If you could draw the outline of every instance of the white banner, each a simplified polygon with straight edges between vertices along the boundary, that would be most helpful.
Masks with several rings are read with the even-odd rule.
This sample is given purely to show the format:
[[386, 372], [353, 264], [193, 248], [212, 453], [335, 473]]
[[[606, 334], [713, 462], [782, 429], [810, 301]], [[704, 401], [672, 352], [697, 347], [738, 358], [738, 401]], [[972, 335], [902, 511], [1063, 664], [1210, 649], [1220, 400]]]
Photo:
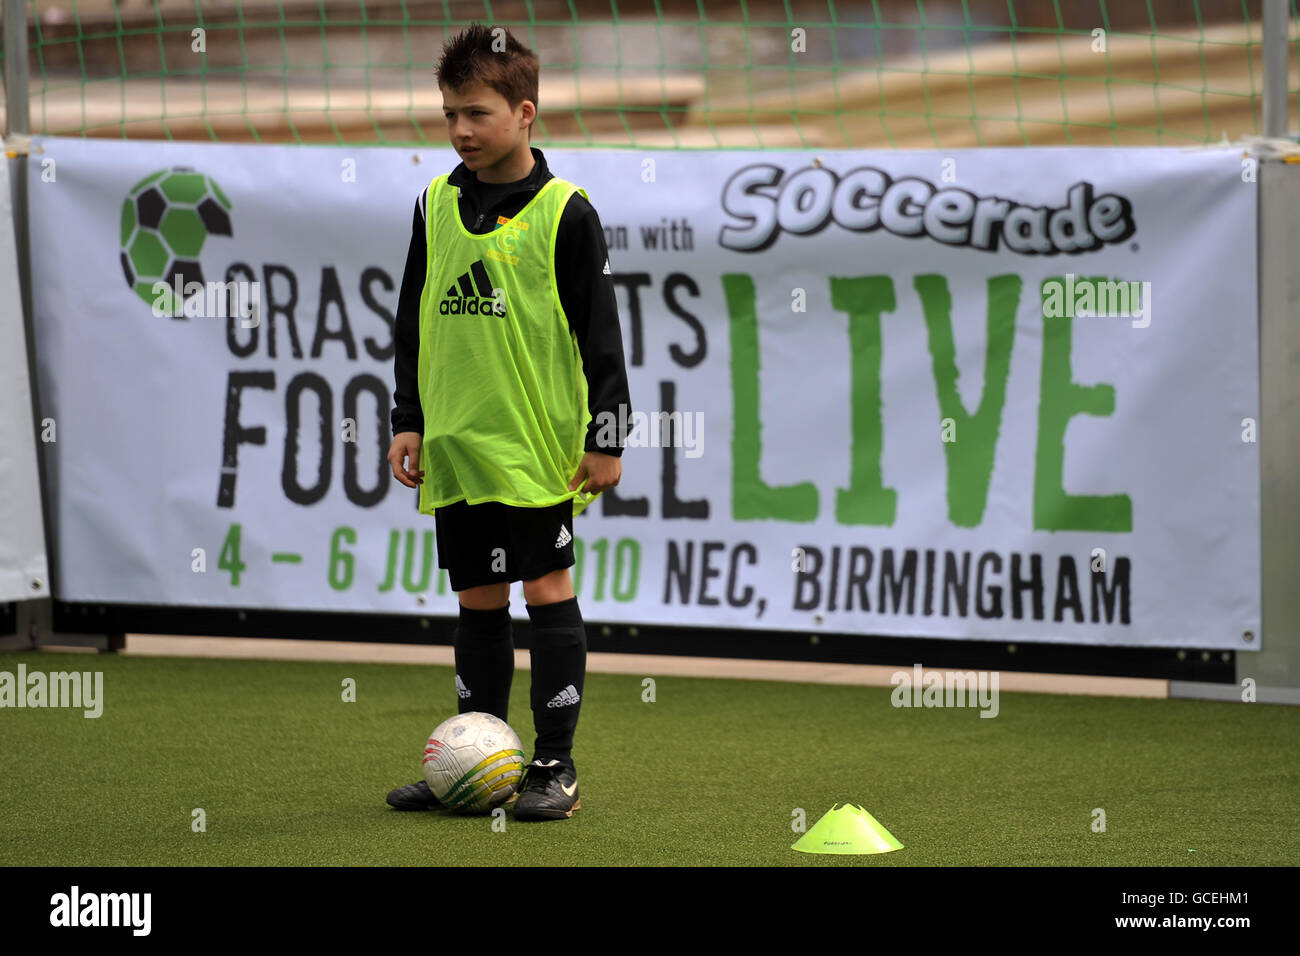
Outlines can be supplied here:
[[36, 437], [40, 428], [33, 420], [26, 333], [24, 327], [16, 252], [9, 162], [0, 162], [0, 304], [0, 410], [0, 489], [0, 603], [51, 597], [38, 473]]
[[[961, 152], [546, 152], [553, 173], [586, 187], [608, 233], [637, 425], [620, 486], [576, 519], [578, 597], [588, 620], [984, 639], [1248, 649], [1258, 647], [1260, 603], [1255, 186], [1236, 149], [990, 149]], [[266, 147], [46, 139], [32, 159], [32, 242], [43, 397], [58, 426], [53, 475], [64, 600], [454, 614], [455, 600], [436, 564], [432, 525], [385, 465], [393, 377], [392, 326], [415, 198], [428, 180], [457, 162], [450, 150]], [[177, 318], [157, 313], [153, 282], [178, 270], [209, 282], [243, 281], [259, 304], [255, 320], [216, 316], [225, 294], [192, 296]], [[684, 426], [664, 449], [663, 412]], [[511, 609], [526, 617], [518, 588]]]

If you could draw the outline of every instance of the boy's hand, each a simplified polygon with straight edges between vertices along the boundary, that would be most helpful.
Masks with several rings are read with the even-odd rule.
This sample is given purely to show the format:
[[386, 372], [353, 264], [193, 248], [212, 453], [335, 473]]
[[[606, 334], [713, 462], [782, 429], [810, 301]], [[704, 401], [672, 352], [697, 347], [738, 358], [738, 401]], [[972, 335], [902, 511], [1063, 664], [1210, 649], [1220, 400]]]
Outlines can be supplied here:
[[576, 490], [586, 478], [587, 483], [582, 492], [587, 495], [594, 495], [618, 484], [621, 478], [621, 461], [619, 457], [589, 451], [584, 454], [574, 478], [569, 482], [569, 490]]
[[424, 472], [420, 470], [408, 471], [406, 465], [408, 460], [413, 468], [419, 462], [422, 439], [421, 432], [403, 432], [395, 435], [387, 457], [396, 479], [404, 485], [414, 488], [422, 483]]

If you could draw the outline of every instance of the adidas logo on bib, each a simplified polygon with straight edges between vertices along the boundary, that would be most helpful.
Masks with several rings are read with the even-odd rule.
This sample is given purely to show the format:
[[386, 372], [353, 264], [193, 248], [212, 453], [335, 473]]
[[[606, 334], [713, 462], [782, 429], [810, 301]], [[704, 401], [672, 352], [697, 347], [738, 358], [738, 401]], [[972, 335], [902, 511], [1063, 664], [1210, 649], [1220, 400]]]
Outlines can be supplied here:
[[555, 548], [561, 548], [568, 544], [572, 540], [572, 536], [564, 526], [562, 526], [558, 537], [555, 544]]
[[556, 708], [578, 704], [580, 700], [580, 696], [573, 685], [571, 683], [547, 703], [547, 708]]
[[494, 288], [481, 259], [474, 262], [468, 271], [460, 276], [455, 283], [447, 289], [439, 306], [439, 313], [445, 315], [479, 315], [500, 317], [506, 315], [504, 299], [498, 299], [494, 294]]
[[466, 686], [458, 673], [455, 677], [455, 683], [458, 695], [461, 699], [465, 699], [471, 697], [471, 692]]

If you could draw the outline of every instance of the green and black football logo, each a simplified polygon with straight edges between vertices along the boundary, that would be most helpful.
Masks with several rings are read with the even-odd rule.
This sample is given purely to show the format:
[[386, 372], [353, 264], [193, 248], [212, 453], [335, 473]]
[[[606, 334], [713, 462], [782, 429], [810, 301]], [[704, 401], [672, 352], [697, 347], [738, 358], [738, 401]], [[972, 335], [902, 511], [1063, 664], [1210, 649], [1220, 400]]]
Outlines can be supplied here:
[[159, 281], [169, 286], [162, 294], [162, 305], [167, 311], [183, 309], [184, 302], [175, 302], [173, 290], [179, 275], [182, 289], [192, 282], [205, 283], [198, 257], [209, 234], [232, 237], [231, 203], [213, 179], [189, 167], [178, 166], [158, 171], [136, 183], [123, 202], [121, 217], [121, 262], [127, 284], [151, 307], [160, 297], [153, 287]]

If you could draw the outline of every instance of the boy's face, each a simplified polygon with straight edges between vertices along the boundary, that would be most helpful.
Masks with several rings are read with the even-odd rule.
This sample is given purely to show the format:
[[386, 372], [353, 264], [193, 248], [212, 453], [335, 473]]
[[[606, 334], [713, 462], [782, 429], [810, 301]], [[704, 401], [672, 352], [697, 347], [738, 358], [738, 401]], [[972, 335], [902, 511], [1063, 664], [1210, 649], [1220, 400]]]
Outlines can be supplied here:
[[472, 84], [458, 91], [445, 87], [441, 88], [449, 139], [468, 169], [478, 173], [492, 167], [514, 155], [528, 140], [528, 131], [536, 115], [535, 104], [525, 99], [512, 111], [507, 101], [499, 92], [484, 84]]

